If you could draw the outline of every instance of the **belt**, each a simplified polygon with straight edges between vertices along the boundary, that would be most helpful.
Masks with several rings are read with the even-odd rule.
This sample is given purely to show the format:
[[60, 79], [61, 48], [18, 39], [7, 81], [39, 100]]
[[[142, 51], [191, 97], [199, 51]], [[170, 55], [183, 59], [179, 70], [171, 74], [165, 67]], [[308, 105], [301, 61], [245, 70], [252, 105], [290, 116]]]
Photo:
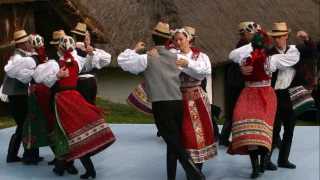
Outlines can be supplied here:
[[95, 78], [93, 77], [79, 77], [78, 80], [86, 80], [91, 78]]

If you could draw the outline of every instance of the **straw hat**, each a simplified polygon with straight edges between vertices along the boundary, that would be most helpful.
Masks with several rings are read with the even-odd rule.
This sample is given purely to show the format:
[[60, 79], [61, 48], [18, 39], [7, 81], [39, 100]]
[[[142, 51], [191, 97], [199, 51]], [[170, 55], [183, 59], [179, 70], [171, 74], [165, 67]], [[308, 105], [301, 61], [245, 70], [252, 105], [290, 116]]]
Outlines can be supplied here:
[[248, 23], [249, 22], [241, 22], [238, 26], [238, 33], [243, 33], [244, 31], [244, 29]]
[[86, 36], [87, 34], [87, 25], [83, 23], [78, 23], [74, 30], [71, 30], [71, 32], [79, 35]]
[[285, 35], [291, 32], [291, 29], [288, 29], [286, 24], [285, 22], [282, 22], [278, 23], [273, 23], [273, 25], [272, 30], [267, 32], [268, 35], [273, 36], [280, 36]]
[[183, 26], [182, 28], [187, 29], [191, 34], [193, 38], [194, 36], [194, 38], [199, 36], [194, 35], [197, 33], [195, 33], [195, 29], [189, 26]]
[[25, 30], [22, 30], [14, 32], [14, 40], [10, 42], [13, 44], [22, 43], [28, 41], [28, 36]]
[[62, 30], [57, 30], [59, 31], [54, 31], [53, 34], [53, 40], [49, 43], [52, 44], [58, 45], [59, 43], [60, 38], [66, 35], [64, 31]]
[[165, 23], [159, 22], [155, 28], [154, 27], [153, 34], [154, 34], [161, 37], [168, 38], [168, 39], [171, 38], [169, 31], [169, 24]]

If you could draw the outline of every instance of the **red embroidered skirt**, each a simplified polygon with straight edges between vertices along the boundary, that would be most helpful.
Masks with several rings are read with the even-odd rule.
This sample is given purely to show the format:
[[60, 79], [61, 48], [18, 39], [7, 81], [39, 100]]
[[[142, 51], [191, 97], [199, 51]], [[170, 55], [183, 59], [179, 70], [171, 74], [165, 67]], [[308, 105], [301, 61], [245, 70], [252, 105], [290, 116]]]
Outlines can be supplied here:
[[[81, 94], [74, 90], [65, 90], [67, 91], [62, 91], [56, 94], [55, 99], [55, 103], [57, 119], [57, 124], [63, 132], [56, 131], [56, 150], [57, 156], [61, 159], [65, 159], [68, 161], [81, 157], [85, 155], [94, 155], [105, 149], [115, 142], [116, 140], [114, 135], [107, 123], [104, 120], [100, 114], [102, 109], [86, 102], [84, 98], [81, 95]], [[68, 138], [65, 142], [63, 137]]]
[[270, 153], [272, 146], [273, 126], [276, 113], [277, 101], [275, 93], [272, 87], [268, 86], [266, 87], [245, 87], [241, 93], [238, 100], [234, 110], [233, 120], [232, 127], [232, 141], [228, 149], [228, 153], [232, 155], [236, 154], [243, 155], [247, 155], [248, 153], [247, 146], [253, 145], [254, 146], [262, 146], [267, 148]]
[[141, 82], [128, 97], [126, 102], [134, 108], [138, 110], [138, 112], [142, 113], [143, 114], [153, 116], [152, 107], [151, 103], [147, 100], [146, 90], [145, 85], [145, 81]]
[[214, 141], [214, 135], [212, 122], [211, 117], [211, 108], [209, 100], [207, 94], [203, 91], [201, 87], [195, 87], [191, 88], [185, 88], [181, 89], [184, 112], [183, 118], [182, 131], [182, 142], [185, 148], [195, 163], [202, 163], [207, 161], [217, 155], [217, 150]]

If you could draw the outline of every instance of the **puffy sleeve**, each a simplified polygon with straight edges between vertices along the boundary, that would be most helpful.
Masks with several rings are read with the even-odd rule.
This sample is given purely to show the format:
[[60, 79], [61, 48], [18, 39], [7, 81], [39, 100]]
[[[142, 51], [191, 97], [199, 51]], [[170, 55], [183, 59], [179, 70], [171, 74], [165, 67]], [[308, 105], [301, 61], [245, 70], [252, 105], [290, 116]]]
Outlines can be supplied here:
[[297, 63], [299, 63], [298, 62], [300, 58], [300, 54], [298, 50], [295, 45], [290, 45], [288, 51], [287, 50], [286, 54], [276, 54], [270, 57], [270, 71], [275, 73], [276, 69], [284, 70], [288, 68], [289, 67], [291, 67]]
[[145, 54], [141, 55], [137, 54], [134, 50], [127, 49], [119, 55], [117, 59], [120, 66], [124, 71], [128, 71], [134, 74], [137, 74], [144, 71], [147, 67], [147, 55]]
[[241, 66], [243, 61], [242, 60], [246, 58], [251, 56], [251, 51], [252, 53], [253, 49], [251, 45], [251, 43], [248, 44], [243, 46], [232, 51], [231, 52], [229, 55], [229, 59], [236, 63], [237, 63]]
[[100, 69], [109, 65], [111, 61], [111, 55], [103, 50], [99, 49], [95, 49], [95, 51], [93, 51], [94, 55], [93, 56], [87, 55], [86, 59], [85, 57], [85, 62], [83, 66], [83, 68], [81, 72], [86, 72], [90, 71], [94, 68]]
[[47, 87], [51, 87], [53, 86], [55, 82], [59, 80], [56, 75], [59, 72], [60, 68], [58, 63], [54, 60], [51, 60], [46, 63], [38, 65], [33, 74], [32, 75], [32, 76], [37, 83], [44, 83]]
[[32, 79], [32, 75], [34, 71], [34, 69], [30, 70], [31, 69], [24, 69], [22, 70], [17, 74], [16, 79], [20, 81], [25, 84], [29, 83]]
[[100, 69], [109, 65], [111, 61], [111, 55], [105, 51], [100, 49], [95, 49], [94, 54], [92, 61], [93, 66], [98, 69]]
[[[9, 77], [12, 78], [17, 78], [17, 77], [19, 74], [19, 72], [21, 77], [21, 71], [24, 70], [33, 70], [36, 66], [36, 64], [33, 58], [29, 57], [23, 57], [19, 55], [15, 55], [12, 60], [9, 60], [7, 65], [4, 68], [4, 70]], [[24, 75], [32, 75], [28, 73], [27, 73]], [[30, 78], [30, 77], [31, 76], [27, 77]], [[24, 72], [25, 74], [25, 71]]]
[[206, 76], [207, 75], [211, 74], [211, 64], [209, 58], [206, 54], [202, 53], [201, 52], [197, 60], [195, 61], [185, 57], [184, 55], [178, 54], [178, 58], [180, 59], [181, 58], [185, 59], [189, 61], [188, 67], [187, 68], [183, 68], [182, 71], [183, 72], [199, 80], [203, 80]]
[[196, 74], [203, 75], [207, 75], [211, 74], [211, 63], [209, 58], [206, 54], [202, 53], [200, 53], [200, 54], [196, 61], [190, 60], [188, 66], [189, 67], [185, 68], [195, 73]]

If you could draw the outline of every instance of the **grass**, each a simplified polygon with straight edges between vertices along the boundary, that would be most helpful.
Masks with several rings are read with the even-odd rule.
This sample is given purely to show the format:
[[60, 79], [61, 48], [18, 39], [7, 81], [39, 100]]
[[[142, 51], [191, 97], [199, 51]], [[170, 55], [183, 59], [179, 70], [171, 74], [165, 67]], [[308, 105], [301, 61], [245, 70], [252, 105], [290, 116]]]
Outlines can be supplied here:
[[[105, 107], [109, 108], [110, 116], [106, 117], [104, 117], [105, 119], [108, 123], [117, 124], [153, 124], [154, 122], [153, 117], [145, 115], [144, 115], [138, 112], [133, 108], [130, 106], [126, 104], [115, 103], [108, 101], [100, 99], [97, 100], [97, 106], [106, 108]], [[16, 125], [13, 120], [10, 116], [5, 116], [7, 117], [0, 117], [0, 129], [11, 127]], [[297, 121], [296, 125], [299, 126], [319, 126], [316, 123], [307, 121]], [[225, 119], [221, 118], [216, 121], [218, 125], [222, 125]]]

